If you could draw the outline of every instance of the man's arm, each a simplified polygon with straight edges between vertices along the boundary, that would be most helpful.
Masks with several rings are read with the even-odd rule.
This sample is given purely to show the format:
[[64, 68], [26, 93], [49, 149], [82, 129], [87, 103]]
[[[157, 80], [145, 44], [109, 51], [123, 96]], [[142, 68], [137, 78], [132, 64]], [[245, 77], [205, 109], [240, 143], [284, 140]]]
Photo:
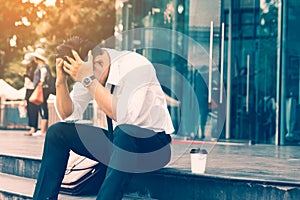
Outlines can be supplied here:
[[92, 84], [88, 87], [89, 92], [93, 95], [96, 102], [100, 109], [108, 116], [113, 120], [116, 121], [116, 100], [112, 94], [101, 84], [96, 80], [94, 80]]
[[[91, 85], [89, 85], [87, 89], [90, 94], [91, 97], [94, 98], [100, 109], [107, 115], [112, 119], [116, 121], [115, 103], [116, 101], [113, 95], [111, 95], [109, 91], [104, 87], [104, 83], [99, 80], [94, 79]], [[88, 61], [86, 62], [82, 61], [77, 52], [73, 51], [72, 50], [75, 60], [69, 57], [68, 58], [69, 63], [70, 61], [70, 65], [68, 62], [64, 62], [63, 68], [65, 72], [69, 74], [72, 79], [81, 83], [83, 78], [88, 77], [94, 74], [93, 69], [93, 57], [91, 53], [91, 51], [89, 51], [88, 56]], [[109, 68], [105, 68], [104, 72], [102, 73], [107, 73], [109, 72]]]
[[56, 84], [56, 107], [58, 112], [62, 119], [65, 119], [71, 115], [73, 111], [73, 106], [71, 98], [69, 92], [67, 82], [67, 76], [63, 71], [62, 66], [63, 68], [63, 59], [59, 58], [57, 59], [56, 60], [56, 71], [57, 75]]

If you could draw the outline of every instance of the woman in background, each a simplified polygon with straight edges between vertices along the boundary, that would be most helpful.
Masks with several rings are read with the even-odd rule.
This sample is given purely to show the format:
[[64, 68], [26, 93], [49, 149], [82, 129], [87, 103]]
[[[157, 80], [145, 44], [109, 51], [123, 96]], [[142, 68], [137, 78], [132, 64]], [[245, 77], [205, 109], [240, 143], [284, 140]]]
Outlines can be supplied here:
[[30, 53], [26, 53], [22, 62], [21, 63], [26, 66], [26, 72], [20, 75], [24, 77], [24, 87], [26, 90], [25, 97], [27, 108], [28, 121], [28, 125], [31, 129], [29, 131], [25, 133], [25, 135], [30, 136], [37, 131], [38, 125], [38, 120], [37, 115], [38, 117], [38, 111], [39, 107], [33, 103], [29, 102], [29, 99], [34, 90], [34, 85], [33, 80], [34, 76], [34, 72], [37, 66], [38, 65], [34, 62], [34, 58]]
[[[49, 76], [49, 66], [47, 65], [47, 61], [46, 54], [45, 50], [41, 48], [37, 48], [31, 55], [34, 57], [34, 61], [37, 65], [36, 69], [34, 70], [34, 74], [33, 81], [34, 87], [37, 87], [40, 83], [43, 87], [43, 92], [44, 100], [42, 104], [38, 106], [39, 111], [41, 116], [41, 127], [40, 131], [37, 131], [31, 135], [34, 136], [38, 136], [45, 135], [48, 127], [48, 106], [47, 102], [49, 95], [49, 91], [47, 83], [47, 79]], [[36, 113], [35, 118], [36, 116], [36, 120], [38, 120], [38, 113]]]

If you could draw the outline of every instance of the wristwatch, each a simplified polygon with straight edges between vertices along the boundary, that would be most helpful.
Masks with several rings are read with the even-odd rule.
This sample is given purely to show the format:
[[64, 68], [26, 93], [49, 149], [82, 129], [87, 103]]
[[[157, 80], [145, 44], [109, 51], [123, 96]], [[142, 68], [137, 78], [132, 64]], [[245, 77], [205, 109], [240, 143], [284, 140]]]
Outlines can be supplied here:
[[96, 79], [94, 75], [90, 76], [83, 78], [82, 83], [84, 87], [89, 87], [93, 81], [95, 79]]

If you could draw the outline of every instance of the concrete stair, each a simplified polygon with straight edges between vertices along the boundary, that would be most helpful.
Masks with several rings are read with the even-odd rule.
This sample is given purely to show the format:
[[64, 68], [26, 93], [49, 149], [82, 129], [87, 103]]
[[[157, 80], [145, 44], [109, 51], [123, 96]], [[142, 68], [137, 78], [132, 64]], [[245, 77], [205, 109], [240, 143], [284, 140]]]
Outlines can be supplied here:
[[[31, 200], [34, 189], [34, 187], [36, 180], [34, 179], [17, 176], [8, 174], [0, 173], [0, 199], [3, 200], [9, 199], [14, 200]], [[59, 200], [94, 200], [97, 198], [94, 196], [72, 196], [59, 194]], [[140, 197], [136, 194], [126, 194], [123, 199], [124, 200], [140, 200], [142, 199], [155, 200], [151, 198], [141, 197]]]
[[[151, 200], [155, 199], [162, 200], [240, 200], [238, 199], [253, 200], [259, 199], [268, 200], [300, 200], [300, 158], [299, 153], [300, 147], [283, 147], [261, 146], [257, 145], [253, 146], [237, 145], [217, 145], [208, 157], [207, 170], [205, 173], [200, 175], [191, 173], [190, 168], [189, 149], [200, 144], [191, 144], [181, 141], [174, 141], [172, 150], [173, 162], [165, 168], [154, 172], [135, 175], [128, 187], [123, 200], [137, 200], [146, 199]], [[24, 200], [31, 199], [40, 165], [43, 142], [43, 137], [31, 137], [23, 136], [22, 132], [11, 132], [5, 131], [0, 134], [0, 200]], [[88, 196], [80, 197], [76, 196], [60, 195], [59, 200], [86, 200], [95, 199], [95, 196]]]
[[[32, 199], [32, 195], [34, 190], [35, 181], [37, 180], [33, 179], [1, 173], [0, 174], [0, 198], [1, 200], [8, 199], [17, 199], [28, 200]], [[59, 197], [60, 200], [95, 200], [96, 196], [74, 196], [64, 195], [60, 194]], [[124, 200], [140, 200], [142, 199], [155, 200], [151, 198], [141, 197], [140, 197], [136, 194], [126, 194], [123, 199]]]
[[[221, 178], [216, 176], [206, 175], [195, 175], [186, 170], [181, 170], [169, 168], [164, 169], [154, 172], [136, 175], [131, 182], [123, 199], [124, 200], [137, 200], [146, 199], [151, 200], [155, 199], [170, 200], [181, 200], [214, 199], [218, 200], [227, 199], [249, 199], [292, 200], [300, 199], [300, 188], [299, 184], [290, 184], [277, 182], [252, 180], [235, 179], [228, 177]], [[10, 155], [0, 155], [0, 200], [26, 200], [32, 199], [33, 192], [40, 163], [40, 159]], [[95, 196], [72, 196], [59, 194], [59, 200], [90, 200], [95, 199]]]
[[[13, 155], [0, 155], [0, 200], [28, 200], [32, 199], [33, 194], [40, 165], [41, 160], [36, 158], [30, 157], [24, 157]], [[59, 196], [59, 200], [92, 200], [96, 199], [96, 196], [73, 196], [61, 194]], [[156, 200], [146, 196], [142, 196], [137, 193], [128, 193], [124, 195], [123, 200], [139, 200], [143, 199], [152, 200]]]

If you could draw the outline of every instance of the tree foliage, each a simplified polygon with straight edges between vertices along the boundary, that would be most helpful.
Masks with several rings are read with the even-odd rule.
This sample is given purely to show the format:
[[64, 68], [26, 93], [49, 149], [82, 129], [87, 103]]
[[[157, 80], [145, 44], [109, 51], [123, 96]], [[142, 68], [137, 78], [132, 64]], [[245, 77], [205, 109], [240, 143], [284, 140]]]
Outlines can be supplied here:
[[[68, 37], [76, 35], [83, 37], [92, 41], [96, 44], [112, 36], [113, 34], [115, 22], [115, 5], [114, 1], [106, 0], [57, 0], [54, 6], [46, 6], [46, 0], [35, 1], [23, 0], [0, 0], [0, 24], [1, 28], [0, 37], [0, 78], [3, 78], [14, 86], [18, 88], [22, 87], [23, 82], [17, 74], [25, 69], [20, 63], [25, 52], [33, 49], [37, 47], [42, 47], [46, 49], [50, 63], [50, 65], [54, 65], [55, 50], [55, 46]], [[10, 40], [15, 37], [16, 39], [16, 45], [11, 47]], [[30, 3], [32, 2], [40, 2], [38, 3]]]

